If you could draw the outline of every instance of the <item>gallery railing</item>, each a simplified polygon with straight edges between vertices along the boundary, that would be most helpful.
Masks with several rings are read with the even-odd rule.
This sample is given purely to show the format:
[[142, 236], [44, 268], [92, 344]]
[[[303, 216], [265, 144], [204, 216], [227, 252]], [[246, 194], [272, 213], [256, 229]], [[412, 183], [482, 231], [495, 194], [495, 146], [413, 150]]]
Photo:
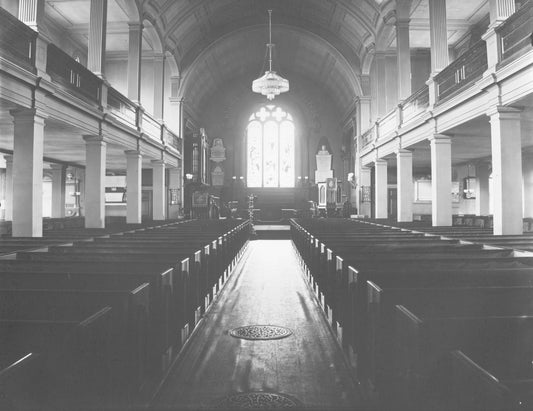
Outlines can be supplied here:
[[47, 66], [46, 70], [54, 82], [59, 83], [78, 96], [82, 96], [92, 102], [99, 104], [102, 84], [102, 80], [93, 73], [87, 69], [53, 44], [49, 44], [47, 50]]
[[499, 57], [500, 65], [504, 65], [530, 50], [533, 48], [533, 0], [528, 0], [512, 15], [503, 23], [499, 27], [495, 29], [500, 38], [500, 55]]
[[35, 54], [37, 33], [8, 12], [4, 9], [0, 7], [0, 55], [7, 58], [22, 67], [30, 71], [35, 72]]

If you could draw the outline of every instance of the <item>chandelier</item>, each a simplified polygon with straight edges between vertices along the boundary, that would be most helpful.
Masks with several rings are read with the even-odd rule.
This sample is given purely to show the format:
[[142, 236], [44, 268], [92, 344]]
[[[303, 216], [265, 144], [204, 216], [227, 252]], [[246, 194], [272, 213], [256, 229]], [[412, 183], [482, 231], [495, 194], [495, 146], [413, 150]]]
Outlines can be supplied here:
[[272, 50], [274, 46], [271, 36], [271, 18], [272, 10], [268, 10], [269, 16], [269, 42], [267, 45], [269, 61], [269, 68], [263, 76], [253, 81], [252, 86], [252, 91], [266, 96], [268, 100], [272, 100], [281, 93], [289, 91], [289, 81], [280, 76], [274, 71], [272, 71]]

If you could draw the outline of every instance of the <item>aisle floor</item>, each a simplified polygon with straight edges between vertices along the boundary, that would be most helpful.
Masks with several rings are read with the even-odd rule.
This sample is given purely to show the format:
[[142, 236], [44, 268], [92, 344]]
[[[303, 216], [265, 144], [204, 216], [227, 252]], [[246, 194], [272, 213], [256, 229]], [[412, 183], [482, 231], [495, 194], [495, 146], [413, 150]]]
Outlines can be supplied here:
[[[357, 386], [350, 376], [341, 351], [312, 293], [306, 283], [290, 240], [258, 240], [250, 242], [249, 246], [226, 285], [213, 304], [178, 360], [154, 402], [154, 406], [181, 409], [196, 409], [217, 407], [225, 397], [240, 393], [266, 392], [284, 394], [302, 407], [326, 410], [362, 408]], [[247, 325], [273, 325], [289, 328], [293, 334], [283, 339], [267, 340], [247, 340], [230, 336], [230, 330]]]

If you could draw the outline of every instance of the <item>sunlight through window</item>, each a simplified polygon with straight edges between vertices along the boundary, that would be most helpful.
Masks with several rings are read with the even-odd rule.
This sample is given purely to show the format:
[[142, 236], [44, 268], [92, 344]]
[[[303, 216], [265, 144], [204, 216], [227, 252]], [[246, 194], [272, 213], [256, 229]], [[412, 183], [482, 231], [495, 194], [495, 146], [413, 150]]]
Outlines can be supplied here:
[[247, 183], [249, 187], [294, 187], [295, 173], [295, 130], [292, 116], [279, 107], [272, 105], [260, 107], [260, 110], [250, 116], [247, 131]]

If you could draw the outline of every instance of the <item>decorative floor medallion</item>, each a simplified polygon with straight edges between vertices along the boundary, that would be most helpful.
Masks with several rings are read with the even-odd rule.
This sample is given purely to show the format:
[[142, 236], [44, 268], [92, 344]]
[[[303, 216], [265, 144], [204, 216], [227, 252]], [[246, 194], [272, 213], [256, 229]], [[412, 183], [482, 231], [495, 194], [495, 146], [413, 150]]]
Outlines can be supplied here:
[[250, 325], [236, 328], [230, 331], [230, 335], [234, 337], [239, 338], [250, 340], [268, 340], [285, 338], [291, 335], [292, 331], [287, 328], [279, 326], [265, 325]]
[[262, 392], [247, 392], [231, 395], [226, 397], [216, 404], [216, 408], [229, 409], [227, 410], [240, 409], [266, 409], [299, 408], [303, 405], [298, 401], [286, 395], [274, 393]]

